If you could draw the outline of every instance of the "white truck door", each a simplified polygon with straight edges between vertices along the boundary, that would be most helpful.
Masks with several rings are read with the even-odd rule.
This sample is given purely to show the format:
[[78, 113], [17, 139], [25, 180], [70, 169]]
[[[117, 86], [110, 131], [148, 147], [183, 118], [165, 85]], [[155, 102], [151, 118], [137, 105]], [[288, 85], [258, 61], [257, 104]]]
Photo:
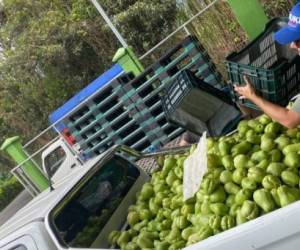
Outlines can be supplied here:
[[33, 238], [28, 235], [21, 236], [23, 237], [18, 238], [12, 242], [0, 249], [3, 250], [38, 250]]
[[58, 139], [57, 141], [52, 144], [42, 152], [42, 159], [43, 171], [46, 172], [46, 166], [50, 171], [50, 173], [51, 179], [54, 183], [63, 178], [71, 172], [73, 168], [82, 165], [79, 159], [78, 158], [71, 150], [62, 139]]

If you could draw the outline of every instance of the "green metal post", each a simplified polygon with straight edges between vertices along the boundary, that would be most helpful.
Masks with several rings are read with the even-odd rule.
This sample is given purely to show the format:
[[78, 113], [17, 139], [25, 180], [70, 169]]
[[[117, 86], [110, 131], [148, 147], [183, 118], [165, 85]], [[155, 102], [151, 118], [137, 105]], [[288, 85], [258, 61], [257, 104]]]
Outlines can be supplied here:
[[[9, 154], [18, 164], [20, 164], [25, 161], [28, 157], [26, 153], [24, 151], [22, 147], [20, 137], [17, 136], [6, 139], [4, 143], [2, 144], [1, 149], [2, 150]], [[21, 167], [30, 180], [35, 184], [40, 191], [46, 190], [45, 189], [49, 186], [47, 178], [43, 175], [40, 169], [36, 166], [32, 160], [29, 160], [24, 163], [23, 163]]]
[[137, 76], [144, 71], [144, 69], [138, 58], [136, 56], [133, 51], [130, 47], [126, 47], [128, 48], [119, 48], [114, 56], [112, 61], [115, 63], [119, 63], [123, 69], [126, 73], [132, 72], [135, 76]]
[[232, 10], [241, 26], [245, 31], [251, 40], [255, 38], [264, 30], [265, 26], [265, 25], [268, 21], [268, 19], [261, 5], [258, 0], [227, 0]]

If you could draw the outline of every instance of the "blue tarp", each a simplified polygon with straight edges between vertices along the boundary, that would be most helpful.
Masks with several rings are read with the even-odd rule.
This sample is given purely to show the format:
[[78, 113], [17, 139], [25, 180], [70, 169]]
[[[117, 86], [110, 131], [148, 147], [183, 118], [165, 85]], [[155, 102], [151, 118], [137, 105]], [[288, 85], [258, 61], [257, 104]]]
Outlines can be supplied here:
[[[98, 90], [104, 86], [112, 79], [122, 72], [123, 70], [119, 64], [115, 64], [115, 65], [101, 75], [87, 86], [79, 92], [66, 102], [60, 107], [49, 115], [49, 119], [51, 125], [54, 123], [64, 116], [82, 102]], [[56, 126], [56, 128], [60, 131], [67, 127], [61, 122], [59, 122]]]

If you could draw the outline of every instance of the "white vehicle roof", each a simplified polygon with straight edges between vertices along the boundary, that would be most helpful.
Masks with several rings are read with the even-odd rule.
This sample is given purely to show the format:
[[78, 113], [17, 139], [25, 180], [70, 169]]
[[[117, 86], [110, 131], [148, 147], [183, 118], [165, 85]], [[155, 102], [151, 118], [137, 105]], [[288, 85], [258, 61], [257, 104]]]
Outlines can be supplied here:
[[107, 154], [108, 154], [112, 151], [110, 150], [92, 159], [87, 162], [82, 166], [75, 169], [67, 176], [60, 181], [52, 185], [54, 189], [51, 193], [49, 188], [44, 191], [32, 200], [4, 224], [0, 228], [0, 240], [4, 238], [30, 222], [39, 220], [39, 221], [43, 220], [53, 207], [61, 201], [62, 197], [64, 197], [85, 174], [102, 158]]

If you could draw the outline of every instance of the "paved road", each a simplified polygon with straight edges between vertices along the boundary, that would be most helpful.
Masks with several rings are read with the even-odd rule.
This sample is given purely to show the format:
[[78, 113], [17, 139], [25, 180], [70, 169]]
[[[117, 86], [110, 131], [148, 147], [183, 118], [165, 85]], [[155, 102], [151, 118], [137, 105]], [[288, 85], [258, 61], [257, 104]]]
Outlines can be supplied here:
[[1, 225], [10, 218], [20, 209], [28, 203], [32, 198], [32, 196], [25, 190], [24, 190], [3, 210], [0, 213], [0, 225]]

